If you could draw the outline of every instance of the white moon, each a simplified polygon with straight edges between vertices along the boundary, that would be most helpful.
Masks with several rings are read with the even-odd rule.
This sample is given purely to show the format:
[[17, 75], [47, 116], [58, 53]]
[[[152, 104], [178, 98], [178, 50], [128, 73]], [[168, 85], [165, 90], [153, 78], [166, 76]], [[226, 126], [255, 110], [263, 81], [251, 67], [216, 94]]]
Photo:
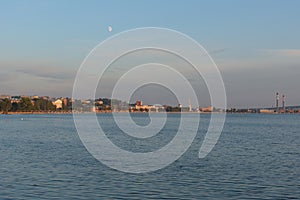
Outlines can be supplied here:
[[112, 31], [112, 27], [110, 25], [108, 28], [109, 33], [110, 32]]

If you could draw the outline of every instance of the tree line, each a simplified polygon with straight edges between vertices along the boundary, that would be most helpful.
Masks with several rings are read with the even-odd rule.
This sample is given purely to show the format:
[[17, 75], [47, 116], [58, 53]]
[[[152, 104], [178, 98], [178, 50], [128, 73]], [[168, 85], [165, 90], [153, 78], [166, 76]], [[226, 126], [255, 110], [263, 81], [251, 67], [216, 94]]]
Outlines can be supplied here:
[[[55, 105], [53, 105], [51, 101], [46, 99], [36, 99], [32, 100], [29, 98], [20, 98], [22, 99], [18, 102], [11, 102], [11, 100], [7, 99], [0, 100], [0, 111], [4, 113], [13, 112], [21, 112], [40, 111], [55, 111], [57, 110]], [[68, 110], [68, 107], [64, 105], [62, 110]]]

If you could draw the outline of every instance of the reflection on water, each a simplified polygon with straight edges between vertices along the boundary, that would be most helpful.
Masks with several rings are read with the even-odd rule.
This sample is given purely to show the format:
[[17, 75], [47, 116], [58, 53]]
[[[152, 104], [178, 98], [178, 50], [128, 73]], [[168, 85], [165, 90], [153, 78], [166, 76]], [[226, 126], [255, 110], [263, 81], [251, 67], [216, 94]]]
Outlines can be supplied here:
[[[208, 122], [209, 115], [201, 116], [201, 126], [196, 139], [188, 151], [178, 161], [163, 169], [155, 172], [143, 174], [128, 174], [113, 170], [105, 166], [93, 158], [86, 150], [79, 139], [75, 129], [73, 120], [71, 115], [0, 115], [0, 199], [51, 199], [55, 197], [65, 199], [161, 199], [165, 198], [188, 199], [267, 199], [300, 198], [300, 131], [300, 115], [257, 115], [253, 114], [245, 115], [228, 115], [224, 129], [219, 141], [211, 153], [205, 159], [198, 159], [198, 153]], [[132, 141], [127, 137], [119, 133], [119, 129], [110, 122], [111, 116], [103, 114], [99, 117], [100, 123], [104, 123], [109, 131], [108, 136], [116, 144], [135, 151], [146, 151], [161, 147], [174, 137], [174, 131], [177, 127], [174, 123], [179, 116], [174, 114], [170, 116], [163, 132], [153, 139], [153, 146], [141, 141]], [[138, 120], [149, 120], [147, 115], [139, 114]]]

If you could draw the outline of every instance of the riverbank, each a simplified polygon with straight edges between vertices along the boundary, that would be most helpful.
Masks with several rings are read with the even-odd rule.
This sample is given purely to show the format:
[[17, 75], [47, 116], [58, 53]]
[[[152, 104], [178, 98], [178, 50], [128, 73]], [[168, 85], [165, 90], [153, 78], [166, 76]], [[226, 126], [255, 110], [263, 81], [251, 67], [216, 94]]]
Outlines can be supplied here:
[[[54, 114], [56, 115], [73, 114], [73, 112], [71, 111], [31, 111], [29, 112], [9, 112], [5, 113], [1, 112], [0, 115], [33, 115], [31, 114], [40, 115]], [[288, 113], [290, 112], [282, 113], [254, 113], [234, 112], [236, 113], [230, 112], [226, 112], [228, 113], [222, 112], [165, 112], [168, 114], [264, 114], [268, 115], [287, 114], [300, 114], [300, 113]], [[113, 113], [121, 113], [140, 114], [144, 114], [146, 113], [159, 114], [164, 112], [136, 112], [122, 111], [118, 112], [106, 111], [98, 111], [96, 112], [74, 112], [77, 114], [89, 114], [94, 113], [98, 114]]]
[[[50, 114], [58, 114], [56, 115], [65, 114], [73, 114], [73, 111], [25, 111], [23, 112], [20, 111], [16, 112], [5, 112], [7, 113], [1, 112], [0, 114], [5, 115], [20, 115], [29, 114], [27, 115], [32, 114], [39, 114], [43, 115]], [[93, 113], [91, 112], [76, 112], [74, 113], [84, 114]], [[111, 111], [102, 111], [100, 112], [95, 112], [98, 113], [111, 113]]]
[[63, 112], [59, 111], [60, 112], [54, 111], [48, 111], [50, 112], [42, 111], [43, 112], [35, 111], [31, 111], [29, 112], [12, 112], [2, 113], [0, 114], [9, 115], [16, 115], [31, 114], [72, 114], [72, 112], [66, 111]]

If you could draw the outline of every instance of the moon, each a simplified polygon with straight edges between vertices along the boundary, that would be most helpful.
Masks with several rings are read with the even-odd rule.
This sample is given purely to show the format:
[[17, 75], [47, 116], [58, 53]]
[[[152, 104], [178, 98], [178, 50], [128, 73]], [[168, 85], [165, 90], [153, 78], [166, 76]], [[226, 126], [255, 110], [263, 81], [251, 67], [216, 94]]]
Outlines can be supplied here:
[[110, 25], [108, 28], [109, 33], [110, 32], [112, 31], [112, 27]]

